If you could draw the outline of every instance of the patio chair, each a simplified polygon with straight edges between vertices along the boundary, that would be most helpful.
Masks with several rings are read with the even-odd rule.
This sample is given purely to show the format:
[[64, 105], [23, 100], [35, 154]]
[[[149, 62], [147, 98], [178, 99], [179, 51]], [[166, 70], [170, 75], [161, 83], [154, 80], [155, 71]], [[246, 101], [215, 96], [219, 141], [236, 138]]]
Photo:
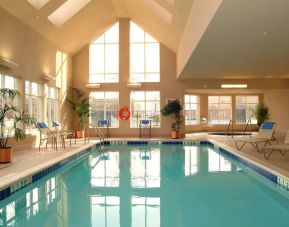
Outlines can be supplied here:
[[142, 136], [146, 135], [144, 133], [145, 130], [147, 130], [147, 135], [150, 139], [151, 137], [151, 120], [140, 120], [139, 125], [139, 137], [142, 138]]
[[48, 142], [51, 141], [52, 147], [57, 150], [57, 144], [58, 140], [60, 140], [63, 148], [64, 146], [63, 136], [57, 131], [50, 130], [46, 123], [42, 122], [37, 122], [37, 128], [39, 129], [40, 135], [39, 150], [40, 152], [40, 148], [43, 142], [46, 140], [46, 150], [47, 148]]
[[274, 151], [278, 151], [283, 155], [285, 155], [288, 150], [289, 152], [289, 130], [286, 135], [285, 139], [283, 143], [273, 145], [265, 147], [264, 151], [264, 155], [265, 159], [269, 159], [272, 154]]
[[[60, 134], [61, 134], [64, 140], [65, 143], [65, 138], [66, 139], [69, 139], [70, 143], [70, 147], [71, 145], [71, 141], [74, 137], [74, 141], [76, 145], [76, 140], [75, 131], [71, 130], [62, 129], [61, 126], [61, 124], [57, 121], [53, 121], [52, 124], [53, 127], [55, 131], [56, 131]], [[65, 145], [64, 143], [64, 147], [65, 147]]]
[[[276, 141], [277, 141], [274, 136], [275, 129], [276, 125], [276, 123], [272, 122], [264, 122], [261, 126], [256, 136], [247, 138], [249, 137], [236, 138], [235, 141], [236, 147], [239, 151], [240, 150], [248, 143], [252, 145], [259, 153], [261, 153], [264, 147], [268, 144], [272, 145], [271, 144], [271, 142]], [[259, 144], [263, 144], [263, 146], [259, 147]]]

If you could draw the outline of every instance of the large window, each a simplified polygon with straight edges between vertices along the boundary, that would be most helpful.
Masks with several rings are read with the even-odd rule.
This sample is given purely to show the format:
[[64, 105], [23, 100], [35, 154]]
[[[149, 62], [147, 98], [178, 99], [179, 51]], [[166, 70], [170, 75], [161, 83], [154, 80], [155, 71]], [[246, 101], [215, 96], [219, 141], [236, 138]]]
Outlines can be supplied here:
[[232, 100], [231, 96], [209, 96], [208, 99], [209, 119], [209, 123], [212, 124], [228, 124], [229, 122], [232, 118]]
[[41, 96], [40, 84], [34, 82], [26, 81], [25, 82], [25, 109], [26, 113], [33, 117], [36, 122], [38, 122], [40, 118], [41, 100], [40, 98]]
[[90, 72], [89, 83], [119, 83], [119, 23], [117, 23], [112, 27], [90, 44]]
[[236, 123], [239, 124], [244, 124], [250, 119], [253, 124], [256, 124], [257, 122], [257, 121], [253, 114], [253, 111], [256, 107], [259, 102], [259, 96], [252, 96], [254, 95], [247, 96], [241, 95], [243, 96], [236, 96]]
[[199, 97], [194, 95], [185, 95], [185, 124], [188, 125], [192, 125], [197, 124], [200, 122], [199, 111]]
[[[17, 86], [16, 82], [17, 82], [16, 78], [6, 75], [4, 75], [0, 74], [0, 88], [6, 88], [13, 89], [17, 89]], [[17, 99], [14, 100], [14, 105], [18, 106], [19, 100]], [[0, 105], [4, 105], [3, 101], [4, 100], [0, 99]]]
[[137, 25], [131, 21], [130, 26], [130, 82], [160, 82], [160, 51], [159, 42], [156, 40]]
[[2, 88], [17, 89], [16, 84], [16, 78], [6, 75], [4, 75], [0, 74], [0, 87]]
[[130, 106], [131, 114], [130, 123], [130, 127], [134, 128], [139, 126], [139, 121], [144, 119], [151, 120], [152, 122], [152, 127], [160, 127], [160, 92], [158, 91], [132, 91], [130, 95]]
[[99, 120], [109, 120], [110, 122], [110, 127], [118, 127], [119, 125], [118, 117], [119, 101], [119, 92], [91, 92], [90, 95], [89, 101], [91, 110], [90, 123], [95, 124], [97, 125]]
[[58, 121], [59, 119], [59, 89], [51, 87], [46, 86], [45, 88], [47, 97], [46, 117], [48, 124], [50, 124], [53, 122], [51, 121]]

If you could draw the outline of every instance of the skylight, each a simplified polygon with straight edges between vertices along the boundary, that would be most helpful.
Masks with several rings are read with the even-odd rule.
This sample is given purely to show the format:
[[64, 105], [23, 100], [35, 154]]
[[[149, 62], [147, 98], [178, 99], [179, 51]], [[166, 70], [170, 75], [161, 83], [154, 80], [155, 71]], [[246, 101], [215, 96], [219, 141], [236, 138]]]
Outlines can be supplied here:
[[58, 27], [62, 26], [62, 25], [79, 11], [92, 0], [68, 0], [64, 3], [51, 14], [48, 17], [48, 18], [54, 25]]
[[49, 2], [51, 0], [26, 0], [31, 4], [35, 7], [35, 8], [39, 10], [41, 8]]

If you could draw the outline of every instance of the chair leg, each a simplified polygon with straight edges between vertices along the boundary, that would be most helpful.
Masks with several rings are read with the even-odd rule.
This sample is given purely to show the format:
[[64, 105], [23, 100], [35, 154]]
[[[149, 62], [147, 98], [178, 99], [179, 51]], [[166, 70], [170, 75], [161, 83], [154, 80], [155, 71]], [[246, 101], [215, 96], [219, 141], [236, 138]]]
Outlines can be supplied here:
[[239, 147], [238, 145], [238, 141], [236, 141], [235, 144], [236, 144], [236, 148], [239, 150], [240, 150], [245, 146], [246, 142], [242, 142], [244, 143]]
[[264, 157], [267, 161], [268, 160], [274, 151], [274, 149], [270, 150], [267, 154], [266, 151], [264, 151]]

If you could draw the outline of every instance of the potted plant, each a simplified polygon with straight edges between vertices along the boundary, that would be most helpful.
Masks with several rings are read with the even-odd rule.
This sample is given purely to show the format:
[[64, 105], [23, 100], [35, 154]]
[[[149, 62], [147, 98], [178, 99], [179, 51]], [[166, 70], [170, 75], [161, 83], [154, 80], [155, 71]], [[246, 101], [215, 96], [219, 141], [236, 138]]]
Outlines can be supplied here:
[[172, 133], [172, 138], [175, 139], [179, 138], [180, 137], [179, 132], [182, 122], [181, 118], [181, 114], [182, 106], [179, 100], [177, 99], [169, 101], [168, 102], [161, 110], [161, 114], [164, 116], [172, 116], [173, 121], [171, 125]]
[[78, 130], [76, 130], [76, 137], [78, 138], [82, 138], [84, 135], [84, 126], [87, 120], [90, 115], [89, 102], [89, 100], [82, 91], [76, 88], [70, 88], [68, 96], [66, 100], [70, 108], [76, 112], [78, 116], [79, 123], [78, 126]]
[[13, 99], [21, 97], [19, 91], [13, 89], [5, 88], [1, 88], [0, 91], [1, 104], [0, 105], [0, 128], [1, 126], [0, 133], [0, 162], [12, 162], [12, 147], [9, 146], [9, 142], [12, 137], [17, 141], [23, 140], [26, 136], [24, 131], [19, 127], [24, 125], [20, 124], [22, 123], [27, 124], [34, 123], [33, 119], [23, 111], [21, 112], [15, 104]]
[[259, 127], [261, 126], [263, 122], [269, 119], [269, 110], [267, 106], [265, 104], [261, 103], [260, 104], [259, 103], [253, 111], [253, 114], [257, 120], [257, 123]]

